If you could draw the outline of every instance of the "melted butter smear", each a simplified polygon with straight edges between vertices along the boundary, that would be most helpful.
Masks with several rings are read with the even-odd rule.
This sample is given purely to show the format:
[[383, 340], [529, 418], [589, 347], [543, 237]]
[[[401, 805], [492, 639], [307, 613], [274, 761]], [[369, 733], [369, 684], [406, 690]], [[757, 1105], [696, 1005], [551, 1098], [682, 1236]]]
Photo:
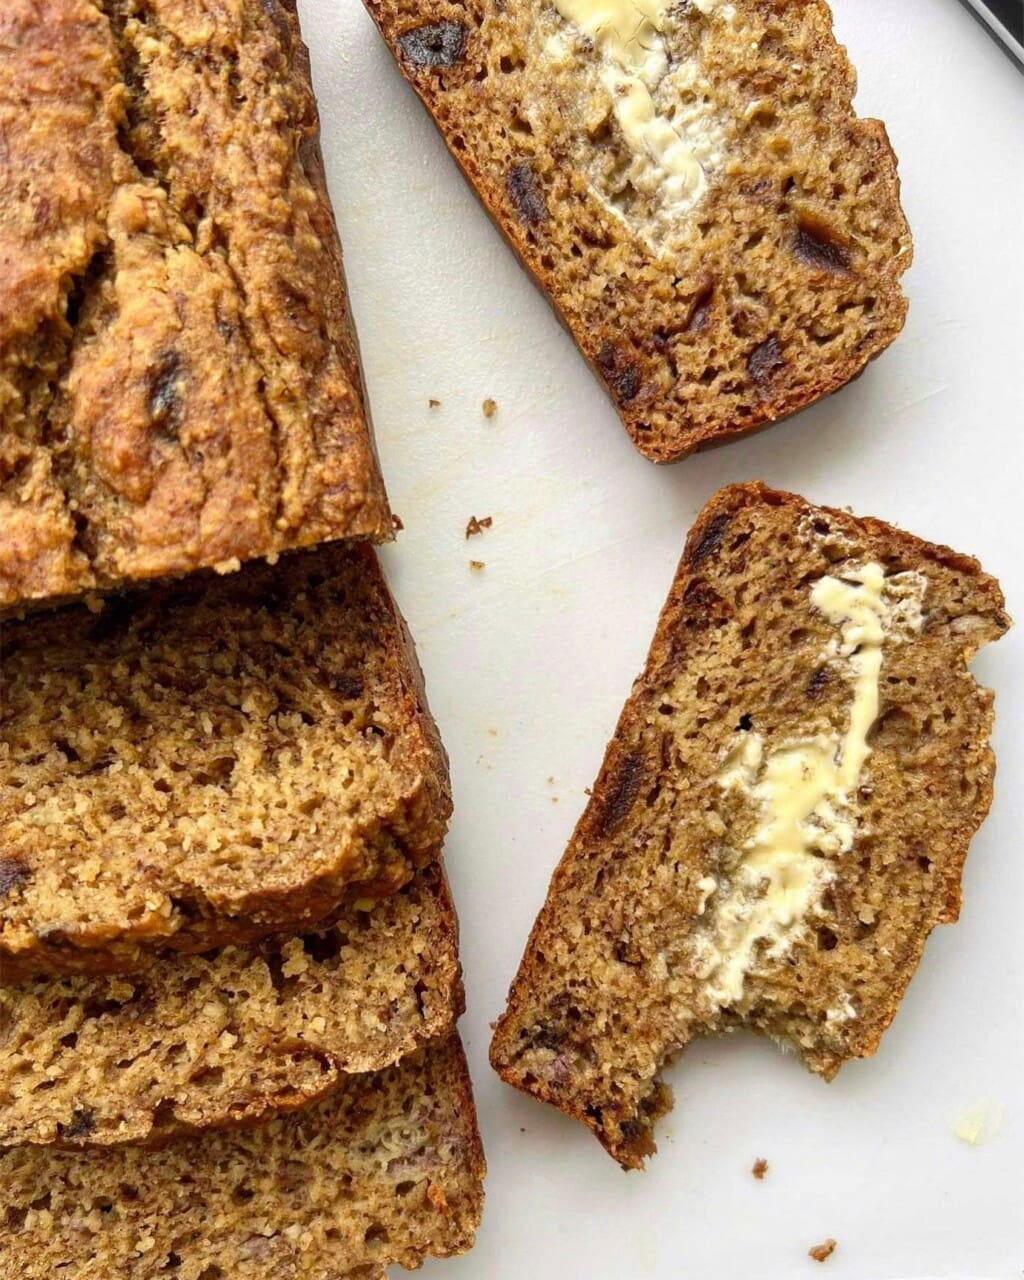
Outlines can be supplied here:
[[[707, 943], [700, 971], [712, 1000], [723, 1006], [739, 1001], [757, 946], [766, 944], [765, 959], [778, 959], [791, 945], [795, 932], [835, 872], [829, 860], [849, 851], [857, 831], [851, 797], [859, 783], [870, 749], [866, 737], [878, 714], [883, 647], [892, 615], [885, 599], [886, 578], [882, 566], [871, 562], [841, 578], [826, 576], [814, 584], [811, 594], [812, 605], [838, 628], [838, 638], [829, 645], [827, 656], [843, 660], [852, 688], [849, 722], [845, 735], [821, 734], [765, 752], [762, 736], [750, 731], [726, 759], [717, 782], [724, 791], [738, 790], [757, 804], [756, 830], [745, 844], [729, 890], [715, 907], [711, 940]], [[925, 586], [922, 578], [915, 584], [919, 600]]]

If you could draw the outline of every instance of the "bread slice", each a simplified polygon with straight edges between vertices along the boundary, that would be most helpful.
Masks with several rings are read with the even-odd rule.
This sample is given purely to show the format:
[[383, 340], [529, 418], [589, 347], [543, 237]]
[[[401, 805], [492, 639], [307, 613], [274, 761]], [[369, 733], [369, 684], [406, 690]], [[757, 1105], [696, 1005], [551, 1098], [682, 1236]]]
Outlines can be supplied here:
[[35, 974], [126, 970], [149, 963], [159, 947], [195, 951], [306, 925], [329, 915], [345, 897], [377, 898], [395, 891], [438, 855], [451, 807], [446, 758], [426, 704], [413, 646], [370, 547], [336, 544], [222, 577], [202, 575], [109, 602], [98, 612], [78, 605], [4, 626], [2, 641], [0, 764], [0, 977], [6, 985]]
[[291, 0], [243, 0], [211, 6], [159, 0], [5, 0], [0, 66], [0, 262], [0, 606], [58, 598], [352, 536], [391, 537], [391, 518], [375, 453], [337, 233], [324, 177], [309, 64]]
[[133, 975], [39, 979], [0, 992], [0, 1147], [28, 1143], [95, 1146], [163, 1140], [187, 1131], [255, 1123], [325, 1096], [347, 1075], [378, 1070], [452, 1030], [463, 1003], [455, 912], [440, 863], [434, 863], [397, 894], [367, 909], [350, 910], [331, 926], [297, 937], [267, 939], [252, 948], [231, 947], [203, 956], [178, 956]]
[[469, 1249], [481, 1213], [484, 1164], [468, 1073], [458, 1036], [453, 1034], [380, 1073], [351, 1077], [324, 1101], [258, 1129], [208, 1134], [160, 1150], [126, 1147], [84, 1153], [25, 1146], [0, 1155], [6, 1214], [0, 1218], [0, 1271], [6, 1280], [96, 1276], [132, 1280], [266, 1280], [270, 1277], [317, 1280], [348, 1274], [379, 1275], [390, 1262], [415, 1269], [427, 1255], [446, 1256]]
[[652, 1124], [672, 1103], [661, 1069], [696, 1038], [746, 1025], [796, 1050], [810, 1069], [830, 1079], [845, 1060], [872, 1054], [895, 1012], [934, 925], [956, 921], [967, 846], [991, 804], [994, 761], [989, 745], [993, 699], [967, 672], [971, 656], [1009, 626], [998, 584], [973, 560], [871, 519], [859, 519], [756, 484], [725, 488], [706, 505], [692, 531], [642, 673], [622, 713], [588, 804], [552, 882], [492, 1042], [491, 1061], [504, 1080], [584, 1121], [623, 1168], [636, 1168], [653, 1149]]
[[896, 163], [882, 124], [853, 114], [854, 72], [832, 33], [830, 10], [822, 0], [767, 4], [759, 0], [508, 0], [365, 0], [404, 74], [434, 117], [454, 157], [528, 269], [539, 282], [607, 389], [637, 449], [662, 463], [771, 423], [844, 385], [900, 333], [907, 308], [898, 280], [911, 261], [911, 239], [900, 205]]

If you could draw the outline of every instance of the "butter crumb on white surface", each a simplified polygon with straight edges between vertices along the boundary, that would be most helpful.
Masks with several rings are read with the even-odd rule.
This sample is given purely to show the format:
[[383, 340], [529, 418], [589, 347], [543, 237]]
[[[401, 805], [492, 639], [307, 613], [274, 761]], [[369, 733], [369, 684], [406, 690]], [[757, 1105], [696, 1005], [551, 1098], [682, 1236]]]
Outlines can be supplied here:
[[998, 1136], [1005, 1124], [1006, 1112], [1002, 1103], [988, 1099], [982, 1099], [967, 1109], [954, 1124], [953, 1131], [957, 1138], [966, 1144], [972, 1146], [980, 1145]]

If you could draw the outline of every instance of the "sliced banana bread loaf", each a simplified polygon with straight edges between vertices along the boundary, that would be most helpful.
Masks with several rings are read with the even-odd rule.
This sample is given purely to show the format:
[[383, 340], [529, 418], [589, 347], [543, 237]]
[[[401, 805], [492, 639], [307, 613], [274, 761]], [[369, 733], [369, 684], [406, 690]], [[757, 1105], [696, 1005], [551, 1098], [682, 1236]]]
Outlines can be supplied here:
[[314, 1280], [344, 1275], [378, 1276], [390, 1262], [415, 1269], [427, 1255], [447, 1256], [470, 1248], [481, 1211], [484, 1165], [468, 1073], [458, 1036], [453, 1034], [380, 1073], [350, 1077], [325, 1100], [258, 1129], [208, 1134], [158, 1150], [124, 1147], [85, 1153], [30, 1146], [0, 1154], [6, 1213], [0, 1216], [0, 1272], [6, 1280], [98, 1277], [125, 1280], [267, 1280], [271, 1277]]
[[898, 281], [911, 260], [911, 239], [900, 205], [895, 160], [882, 124], [853, 114], [854, 71], [833, 36], [830, 11], [822, 0], [680, 0], [429, 0], [365, 0], [405, 75], [434, 117], [453, 155], [523, 261], [543, 287], [610, 394], [637, 449], [656, 461], [669, 461], [772, 422], [845, 384], [901, 330], [907, 306]]
[[623, 1167], [636, 1168], [653, 1149], [652, 1124], [671, 1104], [661, 1069], [693, 1039], [744, 1024], [796, 1050], [811, 1069], [829, 1079], [846, 1059], [873, 1054], [911, 978], [933, 925], [957, 920], [963, 858], [993, 796], [992, 697], [967, 671], [970, 657], [1009, 626], [999, 586], [972, 560], [881, 523], [810, 505], [798, 497], [751, 485], [724, 489], [705, 507], [691, 533], [643, 671], [623, 712], [591, 797], [551, 885], [492, 1043], [492, 1063], [503, 1079], [584, 1121]]
[[451, 807], [446, 759], [426, 704], [413, 646], [369, 547], [336, 544], [222, 577], [204, 574], [108, 602], [97, 613], [80, 604], [5, 625], [2, 637], [0, 773], [0, 980], [7, 985], [36, 974], [125, 970], [146, 965], [159, 947], [196, 951], [322, 920], [347, 896], [376, 898], [395, 891], [438, 855]]
[[38, 979], [0, 992], [0, 1146], [33, 1143], [86, 1146], [161, 1140], [184, 1131], [255, 1123], [328, 1094], [344, 1076], [378, 1070], [452, 1030], [463, 1005], [455, 914], [440, 863], [434, 863], [395, 896], [347, 912], [331, 926], [297, 937], [267, 939], [253, 948], [230, 947], [205, 956], [174, 956], [135, 975]]
[[319, 152], [317, 112], [292, 0], [4, 0], [0, 47], [0, 264], [0, 607], [218, 565], [347, 536], [391, 537], [390, 515], [374, 451], [337, 236]]

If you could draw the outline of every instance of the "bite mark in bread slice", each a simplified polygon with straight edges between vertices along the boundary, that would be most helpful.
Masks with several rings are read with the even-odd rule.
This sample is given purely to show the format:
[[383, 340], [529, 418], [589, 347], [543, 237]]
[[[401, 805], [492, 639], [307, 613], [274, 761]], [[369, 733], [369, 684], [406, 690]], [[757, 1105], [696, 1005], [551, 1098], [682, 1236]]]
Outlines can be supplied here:
[[619, 721], [589, 802], [551, 884], [491, 1046], [492, 1063], [503, 1079], [584, 1121], [621, 1165], [635, 1169], [653, 1149], [652, 1124], [672, 1103], [661, 1069], [696, 1038], [746, 1025], [796, 1050], [812, 1070], [830, 1079], [846, 1059], [871, 1055], [894, 1015], [933, 926], [957, 920], [963, 858], [993, 796], [992, 697], [967, 671], [971, 656], [1010, 625], [998, 585], [975, 561], [871, 519], [859, 519], [756, 484], [725, 488], [708, 503], [692, 530], [648, 657]]

